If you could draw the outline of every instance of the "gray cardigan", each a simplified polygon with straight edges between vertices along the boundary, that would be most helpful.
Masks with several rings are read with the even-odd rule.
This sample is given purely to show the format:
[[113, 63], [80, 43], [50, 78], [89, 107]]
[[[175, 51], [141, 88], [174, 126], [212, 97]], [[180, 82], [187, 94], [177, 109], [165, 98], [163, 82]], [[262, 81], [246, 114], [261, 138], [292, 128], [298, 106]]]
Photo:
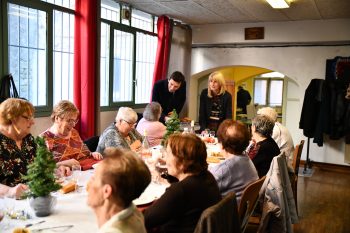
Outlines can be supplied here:
[[[107, 147], [116, 147], [124, 149], [129, 149], [130, 151], [130, 147], [127, 141], [120, 133], [115, 125], [115, 123], [113, 123], [104, 130], [99, 139], [99, 142], [96, 151], [102, 154]], [[128, 137], [129, 136], [131, 140], [130, 144], [131, 144], [135, 141], [138, 140], [142, 141], [142, 136], [134, 129], [132, 129], [129, 133]]]

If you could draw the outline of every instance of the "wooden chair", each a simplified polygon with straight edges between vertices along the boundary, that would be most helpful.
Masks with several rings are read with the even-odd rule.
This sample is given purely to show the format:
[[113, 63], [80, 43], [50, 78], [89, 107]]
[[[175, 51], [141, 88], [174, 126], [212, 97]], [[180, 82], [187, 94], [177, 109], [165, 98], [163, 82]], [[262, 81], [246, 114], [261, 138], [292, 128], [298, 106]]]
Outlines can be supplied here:
[[241, 226], [241, 232], [243, 233], [245, 230], [248, 223], [249, 219], [253, 212], [257, 204], [259, 196], [259, 192], [263, 184], [266, 177], [264, 176], [258, 180], [248, 185], [244, 190], [242, 194], [241, 200], [239, 205], [238, 212], [240, 218]]
[[295, 148], [293, 156], [293, 162], [292, 166], [294, 171], [294, 177], [291, 181], [291, 184], [294, 198], [297, 211], [298, 213], [297, 196], [297, 189], [298, 177], [300, 161], [303, 147], [305, 141], [303, 140], [301, 140], [300, 144], [296, 145]]
[[234, 192], [231, 192], [224, 197], [221, 201], [203, 211], [199, 220], [196, 226], [194, 233], [217, 233], [221, 232], [230, 233], [240, 233], [240, 225], [238, 213], [237, 206], [236, 196]]

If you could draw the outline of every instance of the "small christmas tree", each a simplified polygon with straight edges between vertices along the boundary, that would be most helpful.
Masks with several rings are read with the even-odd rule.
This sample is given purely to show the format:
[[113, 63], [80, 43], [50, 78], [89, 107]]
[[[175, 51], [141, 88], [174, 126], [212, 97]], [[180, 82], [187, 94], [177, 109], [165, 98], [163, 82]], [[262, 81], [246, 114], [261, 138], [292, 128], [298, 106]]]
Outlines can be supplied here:
[[164, 143], [169, 136], [174, 133], [179, 131], [180, 127], [180, 121], [178, 117], [178, 115], [175, 109], [173, 109], [172, 114], [171, 112], [170, 119], [165, 123], [166, 125], [166, 132], [163, 138], [162, 145], [164, 145]]
[[54, 175], [54, 171], [56, 167], [56, 163], [51, 152], [48, 149], [43, 138], [39, 137], [36, 137], [35, 141], [37, 145], [36, 156], [33, 162], [28, 167], [27, 175], [23, 177], [26, 180], [30, 190], [29, 196], [38, 197], [48, 196], [51, 192], [59, 190], [61, 187], [61, 185], [57, 184]]

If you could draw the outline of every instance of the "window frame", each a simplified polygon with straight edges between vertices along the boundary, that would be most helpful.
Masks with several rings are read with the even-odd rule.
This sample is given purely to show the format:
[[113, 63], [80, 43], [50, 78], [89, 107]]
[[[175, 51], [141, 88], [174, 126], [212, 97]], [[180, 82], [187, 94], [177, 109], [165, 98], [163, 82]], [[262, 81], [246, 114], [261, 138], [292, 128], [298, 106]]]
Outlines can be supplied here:
[[[122, 19], [120, 13], [120, 22], [117, 22], [102, 18], [101, 16], [100, 23], [104, 23], [109, 25], [110, 29], [109, 34], [110, 38], [109, 39], [111, 43], [109, 47], [109, 52], [110, 56], [108, 60], [109, 60], [109, 77], [108, 100], [109, 102], [107, 106], [101, 106], [99, 101], [100, 111], [111, 111], [116, 110], [120, 107], [128, 106], [134, 108], [144, 108], [148, 103], [140, 104], [135, 104], [135, 92], [137, 83], [136, 76], [136, 64], [137, 42], [137, 32], [138, 32], [157, 37], [157, 33], [154, 33], [154, 24], [155, 16], [152, 15], [152, 21], [153, 19], [152, 28], [153, 32], [152, 32], [131, 26], [131, 21], [132, 17], [130, 17], [129, 24], [125, 24], [121, 23]], [[113, 75], [114, 67], [113, 62], [114, 40], [114, 30], [118, 30], [129, 33], [133, 34], [134, 38], [133, 39], [133, 50], [132, 73], [133, 71], [132, 78], [132, 101], [113, 102]], [[132, 11], [132, 8], [129, 10]]]
[[28, 0], [24, 1], [18, 0], [5, 0], [1, 2], [1, 18], [3, 23], [1, 24], [0, 49], [2, 55], [0, 55], [2, 61], [0, 65], [0, 71], [1, 77], [9, 73], [8, 42], [8, 13], [7, 6], [9, 3], [35, 9], [46, 12], [47, 16], [47, 20], [46, 24], [47, 28], [46, 41], [47, 44], [46, 59], [47, 64], [46, 69], [47, 81], [46, 85], [47, 95], [46, 106], [35, 106], [35, 115], [38, 117], [44, 116], [48, 116], [51, 114], [53, 106], [53, 40], [53, 14], [55, 10], [56, 10], [75, 15], [75, 11], [71, 9], [38, 0]]
[[[284, 78], [280, 78], [270, 77], [272, 78], [266, 77], [255, 77], [254, 80], [254, 94], [253, 101], [255, 105], [255, 103], [254, 98], [256, 94], [255, 93], [255, 86], [256, 86], [255, 82], [258, 80], [265, 80], [267, 83], [266, 87], [267, 86], [265, 95], [266, 99], [266, 103], [264, 105], [260, 105], [258, 106], [267, 107], [269, 106], [274, 107], [281, 107], [283, 106], [284, 94]], [[270, 102], [270, 95], [269, 95], [271, 87], [271, 81], [282, 81], [282, 94], [281, 99], [282, 97], [281, 105], [271, 105]]]

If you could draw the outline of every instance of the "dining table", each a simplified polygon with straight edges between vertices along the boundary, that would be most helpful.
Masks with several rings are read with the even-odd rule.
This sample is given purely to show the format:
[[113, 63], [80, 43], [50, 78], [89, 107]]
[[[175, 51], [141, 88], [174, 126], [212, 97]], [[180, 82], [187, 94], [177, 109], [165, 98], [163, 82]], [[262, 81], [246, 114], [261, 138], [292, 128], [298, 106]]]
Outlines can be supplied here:
[[[0, 223], [0, 233], [12, 233], [14, 229], [28, 226], [32, 233], [40, 232], [45, 233], [55, 232], [76, 233], [95, 233], [99, 231], [94, 211], [87, 205], [87, 198], [88, 194], [86, 188], [87, 183], [94, 170], [89, 170], [85, 171], [82, 171], [78, 182], [79, 186], [75, 191], [64, 194], [58, 191], [51, 194], [56, 198], [56, 204], [51, 214], [46, 217], [36, 217], [33, 211], [29, 205], [29, 199], [16, 200], [11, 198], [0, 198], [0, 209], [4, 214], [4, 219]], [[134, 204], [141, 208], [157, 199], [164, 193], [167, 186], [165, 183], [155, 182], [151, 182], [138, 199], [134, 200]]]

